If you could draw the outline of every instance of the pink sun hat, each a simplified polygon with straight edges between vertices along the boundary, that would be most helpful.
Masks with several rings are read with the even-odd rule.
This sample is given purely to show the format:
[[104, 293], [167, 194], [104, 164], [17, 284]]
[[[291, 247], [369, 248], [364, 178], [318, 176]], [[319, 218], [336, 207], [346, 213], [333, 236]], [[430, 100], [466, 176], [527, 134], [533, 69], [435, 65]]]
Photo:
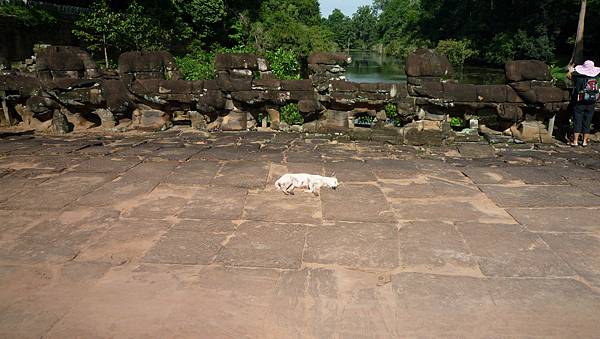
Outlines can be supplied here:
[[585, 61], [583, 65], [580, 65], [575, 67], [575, 71], [579, 73], [580, 74], [585, 75], [591, 77], [596, 77], [599, 73], [600, 75], [600, 67], [595, 67], [594, 61], [588, 60], [586, 61]]

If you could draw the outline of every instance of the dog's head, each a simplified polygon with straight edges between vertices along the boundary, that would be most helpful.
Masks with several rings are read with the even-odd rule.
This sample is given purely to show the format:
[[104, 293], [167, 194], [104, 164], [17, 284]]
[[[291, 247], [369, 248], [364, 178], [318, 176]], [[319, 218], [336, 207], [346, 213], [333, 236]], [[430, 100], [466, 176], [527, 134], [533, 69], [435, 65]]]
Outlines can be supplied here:
[[337, 178], [333, 177], [326, 177], [324, 181], [328, 188], [336, 189], [337, 188], [339, 184]]

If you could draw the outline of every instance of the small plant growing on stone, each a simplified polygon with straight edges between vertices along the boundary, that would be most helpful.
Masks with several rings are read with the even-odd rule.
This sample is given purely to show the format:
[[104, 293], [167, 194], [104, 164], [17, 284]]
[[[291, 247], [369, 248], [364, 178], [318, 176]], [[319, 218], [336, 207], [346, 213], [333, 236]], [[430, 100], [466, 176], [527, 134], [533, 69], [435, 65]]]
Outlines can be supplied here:
[[267, 125], [270, 125], [271, 123], [270, 116], [268, 114], [260, 113], [258, 115], [258, 125], [261, 126], [264, 119], [266, 119]]
[[371, 127], [374, 121], [374, 117], [368, 115], [364, 115], [356, 118], [354, 121], [355, 126], [358, 126]]
[[452, 117], [450, 120], [450, 126], [454, 129], [458, 130], [463, 128], [465, 125], [465, 120], [459, 117]]
[[392, 103], [388, 103], [385, 107], [386, 116], [388, 120], [388, 124], [389, 123], [397, 127], [401, 127], [401, 122], [399, 118], [399, 116], [396, 105]]
[[283, 121], [289, 125], [302, 125], [304, 122], [304, 120], [298, 109], [298, 105], [295, 103], [291, 103], [286, 105], [281, 108], [280, 116], [282, 121]]

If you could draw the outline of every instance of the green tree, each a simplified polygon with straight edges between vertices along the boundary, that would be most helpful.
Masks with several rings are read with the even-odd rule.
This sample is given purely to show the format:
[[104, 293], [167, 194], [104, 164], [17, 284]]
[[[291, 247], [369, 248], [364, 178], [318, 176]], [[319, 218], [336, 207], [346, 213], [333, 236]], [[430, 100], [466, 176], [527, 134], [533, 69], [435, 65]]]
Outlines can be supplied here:
[[273, 50], [279, 48], [292, 51], [299, 56], [305, 56], [314, 51], [332, 49], [333, 44], [327, 31], [321, 27], [321, 20], [318, 0], [267, 0], [262, 3], [258, 20], [252, 26], [252, 43], [258, 51]]
[[103, 51], [105, 64], [106, 69], [109, 67], [109, 62], [108, 49], [112, 47], [117, 47], [123, 38], [120, 28], [121, 23], [124, 19], [123, 15], [114, 11], [110, 8], [105, 0], [93, 4], [90, 12], [82, 15], [75, 23], [75, 28], [72, 33], [81, 40], [85, 47], [91, 51]]
[[354, 44], [354, 36], [352, 20], [347, 16], [342, 13], [339, 9], [334, 9], [332, 13], [329, 16], [329, 17], [323, 20], [323, 24], [333, 35], [332, 40], [335, 42], [339, 49], [345, 48], [350, 49], [351, 43]]
[[119, 34], [119, 42], [122, 47], [135, 50], [158, 50], [166, 48], [174, 35], [174, 31], [161, 26], [159, 21], [155, 18], [148, 16], [144, 13], [144, 8], [134, 0], [129, 6], [124, 14], [124, 18], [117, 27]]
[[353, 30], [351, 34], [355, 37], [355, 41], [358, 46], [364, 49], [371, 47], [377, 39], [377, 16], [375, 10], [370, 6], [360, 6], [352, 17], [352, 26]]
[[422, 21], [426, 14], [422, 9], [421, 0], [387, 0], [379, 2], [378, 6], [381, 12], [379, 15], [378, 28], [380, 38], [389, 54], [404, 57], [418, 48], [423, 47], [428, 47], [429, 43], [422, 33], [420, 28]]
[[195, 34], [196, 39], [205, 39], [209, 37], [213, 37], [218, 25], [224, 21], [226, 14], [226, 8], [223, 0], [173, 0], [178, 10], [183, 23], [190, 26]]

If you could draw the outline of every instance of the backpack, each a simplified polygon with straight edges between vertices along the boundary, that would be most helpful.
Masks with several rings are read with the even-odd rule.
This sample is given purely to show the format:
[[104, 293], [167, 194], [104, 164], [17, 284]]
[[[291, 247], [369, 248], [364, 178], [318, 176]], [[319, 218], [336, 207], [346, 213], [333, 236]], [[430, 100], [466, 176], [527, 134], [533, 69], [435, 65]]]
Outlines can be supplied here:
[[585, 104], [594, 104], [598, 101], [599, 95], [598, 78], [586, 77], [584, 86], [577, 92], [577, 102]]

